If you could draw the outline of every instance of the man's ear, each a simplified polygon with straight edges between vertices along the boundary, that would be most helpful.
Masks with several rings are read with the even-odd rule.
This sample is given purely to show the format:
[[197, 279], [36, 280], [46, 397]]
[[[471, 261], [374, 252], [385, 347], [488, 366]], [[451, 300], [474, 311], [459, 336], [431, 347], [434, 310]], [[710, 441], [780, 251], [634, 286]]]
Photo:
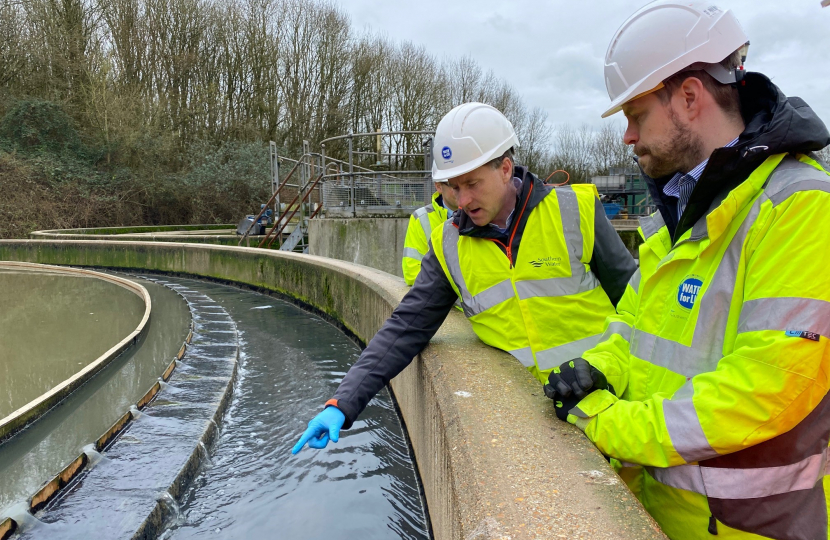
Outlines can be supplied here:
[[513, 175], [513, 162], [512, 158], [507, 159], [502, 159], [501, 170], [503, 177], [505, 183], [512, 179]]
[[678, 90], [682, 114], [690, 121], [699, 117], [701, 113], [706, 90], [702, 82], [697, 77], [687, 77], [683, 82]]

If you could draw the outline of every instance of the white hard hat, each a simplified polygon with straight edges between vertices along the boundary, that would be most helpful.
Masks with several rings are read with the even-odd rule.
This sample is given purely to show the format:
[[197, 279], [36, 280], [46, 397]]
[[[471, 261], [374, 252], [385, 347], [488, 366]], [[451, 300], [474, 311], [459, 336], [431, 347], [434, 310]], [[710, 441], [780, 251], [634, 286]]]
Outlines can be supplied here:
[[735, 74], [711, 65], [717, 64], [747, 43], [748, 39], [738, 20], [730, 10], [724, 10], [712, 4], [710, 0], [703, 1], [695, 0], [683, 2], [661, 0], [646, 5], [629, 18], [619, 29], [610, 43], [605, 60], [605, 82], [612, 103], [602, 117], [606, 117], [620, 111], [622, 105], [656, 88], [666, 79], [697, 63], [705, 63], [709, 66], [700, 66], [724, 84], [735, 81]]
[[457, 106], [444, 116], [437, 126], [434, 141], [432, 179], [436, 182], [445, 182], [449, 179], [460, 176], [475, 169], [504, 154], [509, 148], [520, 146], [513, 126], [502, 113], [493, 107], [482, 103], [471, 102]]

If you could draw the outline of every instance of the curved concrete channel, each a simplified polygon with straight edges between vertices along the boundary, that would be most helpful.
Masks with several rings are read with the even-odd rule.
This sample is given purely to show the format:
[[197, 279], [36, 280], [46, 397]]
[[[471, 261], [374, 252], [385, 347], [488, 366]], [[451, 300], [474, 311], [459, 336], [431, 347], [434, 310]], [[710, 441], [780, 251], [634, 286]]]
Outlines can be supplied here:
[[[463, 315], [453, 313], [425, 351], [391, 384], [416, 457], [435, 538], [469, 540], [492, 538], [666, 538], [601, 456], [576, 428], [559, 423], [537, 383], [506, 354], [486, 346], [476, 339]], [[208, 278], [238, 284], [283, 296], [317, 311], [366, 343], [385, 320], [406, 290], [401, 280], [373, 269], [323, 258], [247, 248], [153, 242], [26, 240], [0, 242], [0, 259], [125, 269], [138, 269]], [[294, 421], [305, 424], [305, 414]]]
[[[389, 538], [424, 540], [428, 537], [423, 504], [401, 425], [388, 394], [379, 396], [367, 410], [364, 418], [334, 452], [312, 453], [285, 459], [299, 431], [293, 416], [299, 408], [314, 409], [333, 391], [343, 372], [359, 353], [359, 348], [338, 329], [289, 303], [223, 285], [144, 275], [130, 278], [156, 288], [162, 284], [187, 300], [194, 327], [175, 361], [149, 391], [97, 441], [27, 501], [9, 509], [16, 538], [81, 538], [103, 529], [112, 538], [189, 538], [220, 532], [234, 536], [268, 537], [278, 523], [280, 532], [292, 538]], [[322, 505], [328, 518], [341, 522], [337, 533], [307, 526]], [[241, 364], [242, 375], [232, 389], [238, 353], [251, 360]], [[0, 499], [9, 499], [8, 473], [0, 484]], [[0, 462], [14, 457], [0, 446]], [[240, 340], [237, 322], [245, 326], [246, 341]], [[84, 399], [79, 391], [67, 408]], [[167, 324], [162, 312], [153, 317]], [[227, 418], [222, 418], [226, 406], [231, 406]], [[39, 454], [55, 452], [54, 445]]]
[[205, 454], [205, 446], [211, 443], [231, 394], [231, 388], [236, 374], [239, 345], [236, 325], [229, 315], [209, 298], [186, 287], [172, 285], [173, 289], [187, 301], [194, 322], [192, 331], [174, 361], [143, 397], [96, 442], [95, 451], [104, 453], [91, 456], [71, 482], [65, 480], [60, 487], [65, 489], [48, 500], [36, 494], [29, 505], [38, 519], [23, 515], [10, 516], [22, 526], [17, 538], [81, 538], [103, 529], [110, 538], [156, 538], [161, 532], [168, 517], [175, 513], [175, 502], [197, 471]]

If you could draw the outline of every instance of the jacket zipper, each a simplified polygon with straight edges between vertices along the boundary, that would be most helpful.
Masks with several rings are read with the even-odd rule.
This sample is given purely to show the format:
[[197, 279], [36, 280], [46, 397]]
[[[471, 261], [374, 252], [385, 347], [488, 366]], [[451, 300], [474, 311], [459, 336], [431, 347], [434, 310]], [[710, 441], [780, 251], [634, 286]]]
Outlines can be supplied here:
[[532, 195], [533, 185], [531, 181], [529, 191], [521, 210], [517, 217], [517, 219], [514, 223], [514, 227], [509, 239], [508, 245], [504, 247], [506, 247], [506, 253], [509, 260], [511, 270], [514, 266], [514, 263], [512, 255], [512, 246], [514, 238], [522, 219], [524, 212], [529, 201]]
[[510, 268], [514, 267], [513, 266], [511, 255], [511, 250], [509, 246], [507, 246], [503, 243], [498, 240], [490, 238], [489, 240], [490, 240], [500, 245], [505, 248], [507, 258], [509, 259], [510, 263]]

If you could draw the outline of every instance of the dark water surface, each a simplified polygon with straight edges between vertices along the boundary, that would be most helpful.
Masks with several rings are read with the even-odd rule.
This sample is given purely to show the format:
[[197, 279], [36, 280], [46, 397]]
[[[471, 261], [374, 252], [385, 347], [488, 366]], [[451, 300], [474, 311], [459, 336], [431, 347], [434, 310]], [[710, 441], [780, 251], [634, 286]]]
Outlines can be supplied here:
[[239, 375], [233, 399], [204, 469], [184, 495], [179, 519], [162, 537], [180, 540], [192, 538], [281, 539], [425, 539], [429, 537], [420, 492], [401, 426], [390, 397], [385, 390], [372, 401], [352, 429], [341, 433], [340, 441], [324, 450], [305, 449], [295, 457], [289, 452], [309, 421], [332, 395], [349, 366], [359, 357], [359, 348], [335, 327], [291, 304], [261, 294], [211, 283], [173, 278], [191, 289], [205, 293], [221, 305], [235, 321], [242, 340]]

